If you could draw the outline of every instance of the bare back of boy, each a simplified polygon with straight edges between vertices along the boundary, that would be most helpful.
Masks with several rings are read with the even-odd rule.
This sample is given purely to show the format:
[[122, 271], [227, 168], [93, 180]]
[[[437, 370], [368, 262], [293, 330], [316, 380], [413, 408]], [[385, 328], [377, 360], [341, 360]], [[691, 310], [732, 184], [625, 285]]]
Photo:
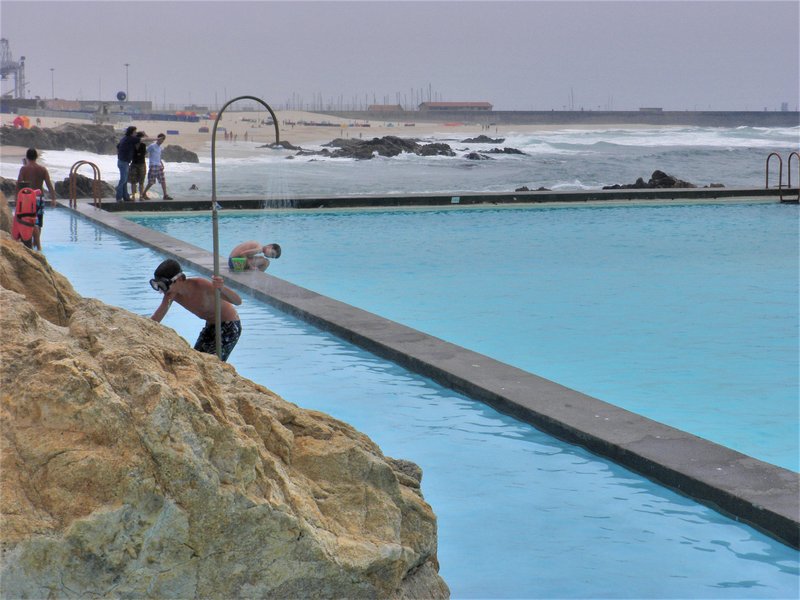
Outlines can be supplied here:
[[[176, 283], [165, 294], [161, 304], [168, 304], [174, 301], [193, 314], [209, 323], [215, 323], [215, 296], [213, 283], [206, 279], [192, 277]], [[238, 313], [230, 302], [225, 299], [225, 292], [221, 291], [222, 298], [221, 305], [221, 321], [226, 322], [239, 320]]]

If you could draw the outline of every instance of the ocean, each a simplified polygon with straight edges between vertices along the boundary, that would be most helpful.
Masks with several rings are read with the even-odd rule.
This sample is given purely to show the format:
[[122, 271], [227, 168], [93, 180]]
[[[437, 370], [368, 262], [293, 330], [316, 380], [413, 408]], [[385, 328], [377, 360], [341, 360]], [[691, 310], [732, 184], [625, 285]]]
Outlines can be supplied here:
[[[633, 183], [640, 177], [647, 181], [656, 169], [703, 187], [713, 183], [731, 187], [759, 187], [765, 184], [765, 161], [770, 152], [779, 152], [786, 163], [789, 153], [800, 149], [800, 127], [782, 128], [739, 127], [735, 128], [683, 127], [622, 129], [569, 129], [524, 133], [509, 128], [482, 132], [503, 142], [495, 144], [465, 143], [466, 135], [455, 135], [444, 128], [438, 133], [420, 138], [421, 143], [441, 142], [449, 144], [457, 156], [422, 157], [406, 153], [392, 158], [377, 157], [369, 160], [333, 159], [320, 156], [295, 156], [296, 151], [263, 149], [263, 143], [216, 141], [217, 195], [221, 198], [228, 196], [256, 196], [274, 200], [313, 195], [318, 196], [401, 193], [441, 193], [513, 191], [518, 188], [561, 190], [593, 190], [608, 185]], [[209, 198], [211, 191], [210, 140], [200, 153], [200, 163], [166, 163], [169, 193], [178, 198]], [[73, 151], [44, 151], [42, 161], [54, 179], [64, 179], [75, 161], [87, 160], [99, 165], [102, 178], [114, 186], [117, 180], [116, 157]], [[473, 161], [464, 157], [469, 153], [493, 148], [516, 148], [525, 154], [493, 154], [489, 160]], [[0, 177], [15, 178], [20, 165], [3, 161], [0, 165]], [[770, 185], [778, 185], [778, 163], [771, 162]], [[303, 149], [322, 150], [322, 144], [308, 144]], [[291, 142], [291, 130], [280, 135]], [[338, 131], [320, 133], [334, 137]], [[397, 131], [407, 137], [414, 132]], [[180, 145], [180, 137], [169, 140]], [[793, 179], [800, 182], [800, 170]], [[784, 163], [784, 182], [788, 174]]]

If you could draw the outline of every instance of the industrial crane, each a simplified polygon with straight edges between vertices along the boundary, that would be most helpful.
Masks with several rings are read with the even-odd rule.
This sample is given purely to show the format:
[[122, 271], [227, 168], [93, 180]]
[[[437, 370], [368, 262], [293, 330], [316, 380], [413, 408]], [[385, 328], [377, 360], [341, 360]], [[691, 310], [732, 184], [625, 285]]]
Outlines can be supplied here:
[[10, 50], [9, 41], [6, 38], [0, 39], [0, 79], [7, 80], [9, 76], [13, 74], [14, 78], [14, 89], [3, 96], [21, 99], [25, 99], [25, 89], [26, 85], [25, 80], [24, 69], [25, 57], [21, 56], [19, 61], [14, 61]]

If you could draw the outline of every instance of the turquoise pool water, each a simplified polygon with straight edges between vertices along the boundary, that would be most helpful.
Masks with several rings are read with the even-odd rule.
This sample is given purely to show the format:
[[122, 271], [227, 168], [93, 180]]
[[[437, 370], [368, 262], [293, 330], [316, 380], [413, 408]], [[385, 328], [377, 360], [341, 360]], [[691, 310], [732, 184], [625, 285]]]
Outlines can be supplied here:
[[[522, 423], [369, 354], [246, 296], [241, 311], [245, 333], [230, 359], [240, 373], [267, 386], [298, 405], [323, 411], [349, 422], [374, 439], [387, 455], [415, 460], [424, 469], [423, 492], [438, 515], [441, 572], [457, 598], [795, 598], [800, 590], [798, 553], [764, 535], [579, 448], [559, 442]], [[82, 293], [149, 317], [160, 299], [147, 283], [162, 256], [60, 210], [47, 212], [43, 239], [48, 260]], [[175, 306], [163, 322], [193, 343], [200, 325], [196, 318]]]
[[[272, 274], [548, 378], [611, 403], [786, 468], [800, 469], [799, 346], [798, 206], [764, 203], [590, 206], [568, 207], [442, 209], [220, 213], [220, 246], [224, 255], [239, 241], [253, 238], [281, 243], [285, 254], [269, 268]], [[135, 221], [211, 250], [211, 229], [208, 215], [136, 216]]]

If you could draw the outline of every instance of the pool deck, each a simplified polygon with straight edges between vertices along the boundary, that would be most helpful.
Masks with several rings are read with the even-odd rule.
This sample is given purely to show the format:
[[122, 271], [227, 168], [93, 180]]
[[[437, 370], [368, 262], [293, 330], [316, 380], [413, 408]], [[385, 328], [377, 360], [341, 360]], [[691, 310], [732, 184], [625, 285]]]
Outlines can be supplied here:
[[[517, 368], [261, 272], [234, 273], [224, 268], [226, 283], [360, 347], [532, 425], [556, 437], [581, 446], [758, 529], [792, 547], [800, 549], [800, 475], [625, 410]], [[213, 253], [142, 226], [81, 200], [75, 212], [102, 226], [178, 260], [200, 273], [213, 274]], [[181, 201], [163, 202], [121, 203], [116, 206], [141, 210], [140, 206], [163, 204], [176, 211]], [[220, 265], [226, 265], [226, 258], [220, 256]], [[220, 202], [226, 206], [234, 199]]]

